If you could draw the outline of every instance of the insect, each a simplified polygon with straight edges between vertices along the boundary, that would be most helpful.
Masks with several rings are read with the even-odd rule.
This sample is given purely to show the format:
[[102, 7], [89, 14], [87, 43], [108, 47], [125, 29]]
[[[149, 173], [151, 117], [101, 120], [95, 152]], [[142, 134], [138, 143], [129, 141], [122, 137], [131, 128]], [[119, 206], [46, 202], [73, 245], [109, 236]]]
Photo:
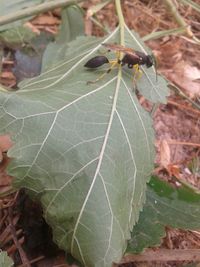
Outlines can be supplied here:
[[[111, 65], [109, 69], [97, 79], [94, 81], [87, 82], [89, 83], [93, 83], [99, 80], [113, 69], [116, 64], [123, 66], [127, 64], [128, 68], [133, 69], [134, 67], [135, 71], [134, 77], [135, 79], [135, 74], [140, 73], [141, 73], [139, 66], [144, 65], [148, 68], [156, 64], [155, 63], [153, 56], [149, 55], [146, 55], [145, 53], [138, 51], [133, 50], [132, 48], [128, 48], [121, 45], [113, 44], [101, 44], [104, 46], [108, 49], [108, 53], [109, 51], [113, 51], [117, 54], [117, 59], [115, 60], [110, 61], [107, 57], [102, 55], [100, 56], [96, 56], [92, 58], [88, 61], [86, 63], [84, 66], [88, 68], [97, 68], [103, 65], [108, 63]], [[123, 53], [122, 59], [119, 58], [120, 53]]]

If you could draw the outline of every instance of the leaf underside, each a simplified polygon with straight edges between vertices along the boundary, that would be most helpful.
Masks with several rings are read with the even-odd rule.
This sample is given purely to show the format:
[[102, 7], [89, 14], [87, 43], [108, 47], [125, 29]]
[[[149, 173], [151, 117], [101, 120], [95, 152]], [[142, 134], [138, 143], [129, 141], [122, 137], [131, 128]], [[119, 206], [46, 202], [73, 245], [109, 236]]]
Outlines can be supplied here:
[[[152, 121], [149, 115], [140, 105], [134, 92], [129, 70], [124, 69], [121, 79], [118, 69], [114, 69], [111, 73], [95, 84], [87, 85], [87, 81], [96, 79], [103, 72], [102, 68], [95, 71], [85, 70], [84, 65], [88, 59], [100, 53], [102, 42], [114, 43], [119, 41], [119, 29], [116, 29], [113, 33], [104, 39], [81, 37], [70, 43], [62, 61], [56, 61], [56, 55], [50, 54], [52, 62], [47, 70], [38, 77], [21, 83], [19, 92], [1, 95], [0, 101], [1, 107], [1, 132], [10, 133], [15, 143], [9, 152], [9, 156], [13, 159], [9, 167], [9, 173], [15, 177], [14, 185], [18, 188], [26, 188], [30, 194], [34, 195], [41, 201], [44, 211], [44, 217], [52, 227], [54, 239], [59, 246], [69, 252], [86, 266], [111, 266], [113, 261], [119, 261], [123, 254], [133, 226], [137, 220], [145, 199], [146, 182], [153, 167], [154, 154]], [[162, 77], [156, 85], [154, 69], [144, 69], [145, 73], [138, 83], [138, 90], [148, 99], [154, 102], [160, 101], [164, 102], [168, 90]], [[137, 40], [133, 33], [126, 29], [126, 43], [130, 48]], [[135, 49], [140, 50], [145, 49], [143, 43], [137, 43]], [[110, 57], [115, 57], [111, 52]]]

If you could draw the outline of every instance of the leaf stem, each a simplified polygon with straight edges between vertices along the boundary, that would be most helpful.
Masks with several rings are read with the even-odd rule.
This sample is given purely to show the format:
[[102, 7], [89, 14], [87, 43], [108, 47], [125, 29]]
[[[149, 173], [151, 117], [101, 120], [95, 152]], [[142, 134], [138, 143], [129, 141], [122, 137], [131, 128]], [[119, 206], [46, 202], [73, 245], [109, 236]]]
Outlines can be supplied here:
[[189, 37], [193, 37], [193, 34], [191, 30], [189, 25], [187, 25], [187, 24], [183, 18], [178, 11], [178, 10], [172, 0], [164, 0], [164, 2], [170, 13], [171, 13], [175, 20], [178, 24], [181, 27], [185, 27], [185, 30], [187, 34]]
[[34, 6], [17, 11], [7, 15], [3, 16], [0, 17], [0, 26], [6, 24], [31, 16], [36, 15], [39, 13], [45, 12], [49, 10], [55, 9], [55, 8], [67, 6], [72, 4], [76, 4], [79, 2], [81, 2], [81, 0], [57, 0], [55, 1], [51, 1], [47, 2]]
[[200, 5], [193, 1], [189, 0], [181, 0], [182, 3], [186, 5], [188, 5], [197, 11], [200, 12]]
[[122, 11], [121, 4], [120, 0], [115, 0], [115, 3], [118, 17], [119, 21], [120, 33], [120, 44], [124, 46], [125, 43], [124, 38], [124, 24], [125, 26], [124, 17]]

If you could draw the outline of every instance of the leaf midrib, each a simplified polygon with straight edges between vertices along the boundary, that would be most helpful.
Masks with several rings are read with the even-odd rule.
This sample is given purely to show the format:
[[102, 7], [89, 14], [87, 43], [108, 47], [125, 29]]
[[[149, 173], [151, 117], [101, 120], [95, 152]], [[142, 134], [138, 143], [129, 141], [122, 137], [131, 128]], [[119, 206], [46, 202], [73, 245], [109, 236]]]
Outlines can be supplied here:
[[[99, 159], [98, 163], [94, 176], [93, 180], [87, 194], [82, 206], [78, 217], [75, 225], [74, 230], [72, 237], [71, 246], [71, 252], [73, 255], [74, 246], [74, 242], [76, 238], [76, 234], [79, 224], [80, 221], [86, 205], [95, 183], [100, 170], [104, 154], [108, 140], [112, 124], [114, 116], [116, 109], [117, 102], [119, 91], [121, 80], [121, 75], [118, 75], [117, 78], [117, 82], [114, 96], [113, 101], [112, 107], [109, 120], [107, 129], [102, 147], [99, 155]], [[121, 70], [119, 67], [119, 72], [121, 72]], [[80, 247], [78, 244], [77, 245]], [[82, 255], [81, 251], [80, 252]]]

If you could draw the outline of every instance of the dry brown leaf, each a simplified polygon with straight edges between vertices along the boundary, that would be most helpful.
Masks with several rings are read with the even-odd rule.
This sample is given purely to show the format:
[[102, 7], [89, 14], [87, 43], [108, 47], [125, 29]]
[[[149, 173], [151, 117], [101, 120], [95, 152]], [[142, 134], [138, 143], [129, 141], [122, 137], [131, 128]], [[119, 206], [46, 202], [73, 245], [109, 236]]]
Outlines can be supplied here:
[[173, 176], [177, 178], [178, 179], [182, 178], [181, 177], [180, 169], [178, 165], [169, 164], [167, 168], [167, 170], [170, 176]]
[[9, 135], [4, 135], [0, 136], [0, 162], [1, 162], [3, 158], [3, 154], [1, 153], [8, 151], [8, 150], [13, 144], [11, 140]]
[[40, 34], [40, 30], [31, 23], [29, 22], [27, 22], [23, 25], [31, 29], [31, 31], [39, 35]]
[[89, 19], [85, 19], [85, 34], [89, 36], [92, 35], [93, 24], [91, 20]]
[[7, 167], [9, 162], [9, 158], [5, 155], [2, 162], [1, 161], [0, 168], [0, 193], [5, 192], [8, 190], [11, 185], [12, 179], [12, 177], [8, 175], [7, 176], [6, 169]]
[[16, 83], [16, 79], [13, 73], [9, 71], [2, 71], [4, 72], [0, 73], [0, 80], [1, 84], [7, 87], [11, 87], [15, 85]]
[[3, 71], [0, 75], [1, 78], [6, 79], [10, 79], [11, 80], [15, 78], [13, 74], [11, 73], [13, 72], [7, 71]]
[[32, 24], [37, 25], [43, 25], [47, 26], [58, 25], [60, 24], [60, 20], [57, 18], [53, 16], [47, 15], [49, 14], [43, 14], [40, 16], [38, 16], [32, 20]]
[[165, 170], [166, 168], [167, 170], [170, 163], [171, 158], [170, 153], [170, 149], [167, 141], [166, 140], [162, 140], [160, 143], [160, 162], [163, 168], [164, 166]]
[[182, 61], [182, 62], [177, 63], [174, 67], [174, 71], [168, 74], [168, 78], [181, 88], [192, 98], [200, 97], [200, 84], [198, 81], [199, 78], [200, 80], [200, 70], [196, 67], [189, 65]]
[[3, 135], [1, 136], [0, 137], [0, 150], [3, 152], [9, 151], [8, 150], [13, 144], [9, 135]]

